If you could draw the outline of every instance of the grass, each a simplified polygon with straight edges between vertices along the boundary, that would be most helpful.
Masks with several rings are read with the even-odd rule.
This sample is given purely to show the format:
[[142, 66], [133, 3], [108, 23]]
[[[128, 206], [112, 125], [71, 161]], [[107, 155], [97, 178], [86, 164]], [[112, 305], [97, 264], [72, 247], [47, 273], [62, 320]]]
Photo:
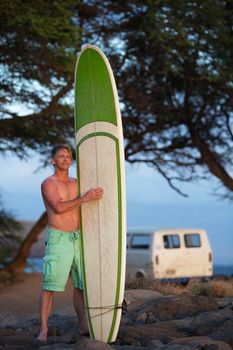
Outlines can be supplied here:
[[183, 292], [184, 292], [185, 289], [181, 284], [177, 283], [166, 282], [162, 282], [158, 280], [150, 280], [142, 278], [132, 279], [127, 278], [126, 281], [126, 289], [141, 289], [154, 290], [164, 295], [173, 295], [171, 294], [177, 295]]
[[208, 281], [198, 281], [196, 280], [190, 281], [187, 287], [189, 290], [195, 294], [202, 295], [217, 297], [219, 298], [224, 297], [233, 297], [233, 278], [231, 277], [227, 279], [225, 278], [213, 278], [212, 280]]
[[164, 282], [157, 280], [151, 281], [153, 280], [139, 279], [134, 279], [134, 280], [127, 278], [126, 283], [126, 289], [145, 289], [154, 290], [159, 292], [163, 295], [178, 295], [185, 292], [188, 293], [192, 293], [196, 295], [202, 295], [215, 297], [219, 298], [226, 297], [233, 297], [233, 277], [222, 277], [224, 278], [218, 277], [212, 279], [208, 281], [204, 281], [196, 279], [190, 280], [186, 286], [180, 283]]
[[229, 280], [214, 280], [210, 282], [212, 291], [212, 294], [216, 297], [233, 297], [233, 278], [229, 278]]

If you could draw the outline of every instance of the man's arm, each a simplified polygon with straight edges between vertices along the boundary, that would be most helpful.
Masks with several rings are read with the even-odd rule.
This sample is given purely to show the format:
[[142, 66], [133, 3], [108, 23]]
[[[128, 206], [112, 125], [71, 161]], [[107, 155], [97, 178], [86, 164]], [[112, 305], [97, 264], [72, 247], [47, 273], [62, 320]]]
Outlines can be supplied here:
[[83, 195], [74, 199], [66, 201], [62, 201], [54, 181], [50, 181], [46, 180], [48, 181], [43, 182], [41, 187], [42, 195], [44, 200], [54, 211], [54, 212], [58, 214], [66, 212], [70, 210], [87, 202], [101, 198], [103, 194], [103, 189], [99, 187], [99, 188], [92, 189]]

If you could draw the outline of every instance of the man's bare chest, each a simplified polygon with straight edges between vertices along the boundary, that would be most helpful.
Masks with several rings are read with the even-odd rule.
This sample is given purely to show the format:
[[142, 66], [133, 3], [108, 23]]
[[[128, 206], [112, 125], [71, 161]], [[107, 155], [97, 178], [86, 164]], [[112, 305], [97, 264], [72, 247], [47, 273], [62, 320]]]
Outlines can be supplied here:
[[67, 183], [63, 182], [65, 183], [59, 183], [59, 185], [57, 187], [58, 192], [61, 200], [65, 201], [67, 200], [71, 200], [77, 197], [77, 188], [76, 184], [72, 183]]

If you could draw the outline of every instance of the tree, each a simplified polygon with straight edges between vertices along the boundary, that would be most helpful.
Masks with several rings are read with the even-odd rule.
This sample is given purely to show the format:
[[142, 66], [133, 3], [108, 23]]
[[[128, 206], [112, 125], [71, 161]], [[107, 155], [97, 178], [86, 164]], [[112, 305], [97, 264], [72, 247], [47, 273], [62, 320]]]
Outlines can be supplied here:
[[14, 259], [9, 263], [8, 263], [4, 269], [5, 272], [12, 273], [22, 272], [26, 264], [26, 261], [29, 255], [31, 246], [36, 242], [39, 235], [45, 228], [47, 224], [47, 214], [44, 212], [38, 220], [33, 226], [22, 243], [18, 252]]
[[14, 243], [19, 243], [20, 241], [20, 236], [19, 234], [22, 228], [21, 223], [17, 222], [13, 215], [4, 209], [2, 204], [1, 197], [0, 200], [0, 224], [1, 228], [0, 235], [0, 261], [4, 261], [5, 258], [12, 254], [15, 250]]
[[[126, 144], [125, 150], [127, 162], [143, 162], [154, 167], [169, 183], [172, 187], [179, 191], [177, 181], [192, 181], [212, 175], [219, 181], [230, 197], [233, 189], [232, 170], [233, 161], [231, 155], [233, 134], [232, 129], [233, 59], [233, 48], [232, 24], [233, 4], [231, 0], [223, 1], [180, 0], [175, 2], [170, 0], [132, 0], [115, 2], [111, 0], [99, 1], [58, 1], [46, 2], [42, 0], [36, 3], [24, 2], [9, 2], [5, 0], [2, 15], [6, 23], [1, 31], [1, 64], [4, 69], [2, 116], [0, 120], [1, 151], [10, 150], [15, 152], [21, 157], [27, 157], [27, 150], [31, 148], [45, 155], [53, 142], [64, 142], [73, 137], [73, 102], [66, 97], [71, 95], [76, 54], [82, 42], [97, 42], [106, 52], [115, 71], [121, 100]], [[11, 102], [17, 102], [24, 107], [27, 114], [17, 113], [12, 109]]]
[[203, 178], [209, 178], [212, 174], [226, 190], [226, 196], [232, 198], [233, 184], [232, 172], [233, 164], [232, 152], [233, 142], [233, 31], [232, 25], [233, 11], [233, 1], [227, 1], [195, 0], [163, 1], [146, 0], [121, 2], [112, 6], [112, 11], [120, 18], [121, 26], [116, 26], [113, 19], [106, 23], [107, 33], [104, 44], [118, 42], [121, 49], [112, 51], [121, 99], [124, 103], [123, 111], [126, 143], [125, 151], [127, 160], [132, 163], [143, 162], [153, 166], [169, 183], [173, 188], [180, 192], [177, 181], [191, 181]]
[[73, 108], [67, 97], [71, 94], [76, 56], [81, 44], [81, 39], [79, 23], [75, 12], [79, 2], [72, 0], [65, 0], [47, 1], [41, 0], [34, 2], [29, 1], [3, 0], [1, 4], [0, 47], [1, 52], [0, 65], [2, 73], [1, 90], [0, 128], [1, 152], [14, 152], [21, 158], [26, 158], [30, 149], [45, 155], [52, 144], [69, 140], [73, 133], [73, 129], [70, 121], [73, 115]]
[[[0, 46], [1, 92], [0, 99], [1, 103], [0, 112], [0, 153], [5, 154], [11, 152], [24, 159], [29, 158], [29, 151], [33, 150], [45, 156], [52, 144], [68, 142], [74, 132], [72, 126], [73, 114], [73, 109], [68, 97], [72, 90], [74, 70], [77, 52], [80, 50], [81, 38], [78, 19], [75, 13], [79, 3], [73, 0], [65, 0], [48, 1], [40, 0], [33, 2], [29, 1], [3, 0], [1, 4], [0, 23]], [[15, 260], [5, 270], [10, 271], [23, 268], [31, 245], [46, 224], [46, 217], [44, 213], [22, 244], [20, 251]], [[0, 212], [1, 240], [5, 242], [9, 236], [15, 236], [16, 222], [10, 213], [3, 208]]]
[[[88, 19], [96, 15], [95, 4], [89, 5], [81, 1], [69, 0], [54, 0], [50, 1], [40, 0], [35, 2], [15, 0], [3, 0], [0, 5], [0, 61], [1, 77], [0, 86], [1, 90], [0, 99], [1, 103], [0, 112], [0, 150], [1, 154], [15, 153], [20, 159], [28, 159], [31, 150], [35, 151], [43, 156], [44, 163], [46, 163], [52, 145], [59, 143], [73, 142], [74, 135], [73, 120], [73, 79], [77, 53], [80, 49], [84, 36], [82, 32], [82, 18]], [[22, 244], [19, 252], [15, 259], [4, 270], [12, 272], [23, 269], [31, 246], [36, 240], [38, 235], [46, 225], [47, 221], [46, 213], [43, 213]], [[7, 235], [12, 234], [16, 224], [12, 216], [2, 208], [0, 212], [0, 220], [1, 232], [5, 240]], [[89, 30], [84, 38], [90, 38], [93, 34]]]

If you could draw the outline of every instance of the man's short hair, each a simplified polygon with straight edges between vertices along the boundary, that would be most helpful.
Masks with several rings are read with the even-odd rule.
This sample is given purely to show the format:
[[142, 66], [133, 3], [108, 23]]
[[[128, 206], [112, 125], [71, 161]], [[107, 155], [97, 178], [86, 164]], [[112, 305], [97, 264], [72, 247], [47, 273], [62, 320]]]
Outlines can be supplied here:
[[54, 146], [51, 152], [51, 158], [55, 158], [54, 157], [58, 151], [62, 149], [66, 149], [70, 154], [71, 158], [73, 158], [72, 155], [72, 151], [70, 147], [68, 145], [64, 144], [59, 144], [55, 146]]

